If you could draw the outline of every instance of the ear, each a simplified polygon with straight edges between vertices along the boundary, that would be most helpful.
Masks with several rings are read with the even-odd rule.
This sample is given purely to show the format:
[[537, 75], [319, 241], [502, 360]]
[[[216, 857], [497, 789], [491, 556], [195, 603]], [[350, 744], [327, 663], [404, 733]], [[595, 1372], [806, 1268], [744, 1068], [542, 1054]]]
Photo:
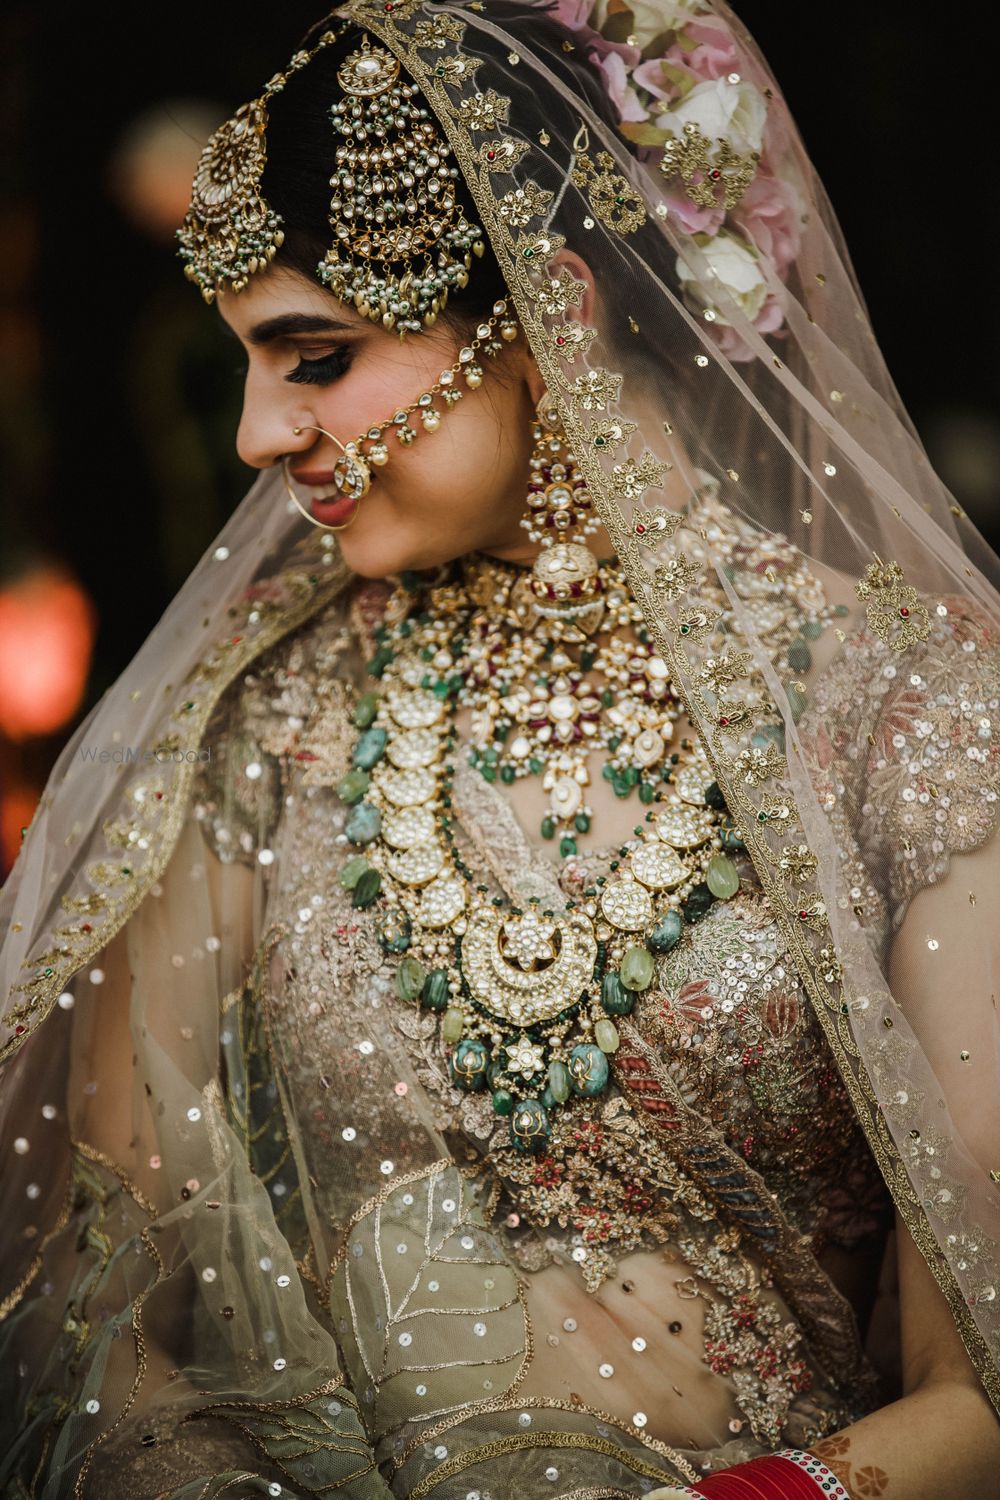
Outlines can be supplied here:
[[[568, 310], [568, 315], [585, 324], [592, 323], [596, 308], [597, 295], [594, 275], [586, 262], [572, 250], [563, 249], [552, 256], [547, 263], [549, 276], [558, 278], [565, 270], [574, 281], [584, 284], [584, 288], [579, 301]], [[527, 377], [532, 402], [537, 405], [545, 391], [545, 381], [535, 361], [531, 358]]]

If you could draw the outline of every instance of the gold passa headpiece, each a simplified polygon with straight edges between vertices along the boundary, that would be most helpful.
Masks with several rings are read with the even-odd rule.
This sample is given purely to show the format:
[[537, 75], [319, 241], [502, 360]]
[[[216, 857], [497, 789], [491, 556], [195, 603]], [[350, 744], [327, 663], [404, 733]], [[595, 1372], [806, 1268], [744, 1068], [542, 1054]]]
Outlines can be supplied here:
[[[366, 316], [404, 334], [432, 324], [454, 290], [466, 285], [473, 255], [484, 253], [482, 229], [467, 220], [456, 197], [457, 167], [450, 161], [451, 151], [415, 84], [401, 79], [399, 62], [388, 49], [371, 45], [365, 35], [359, 48], [345, 58], [336, 75], [344, 95], [330, 106], [330, 119], [338, 142], [330, 184], [333, 190], [329, 218], [335, 242], [317, 267], [317, 277], [338, 297]], [[209, 303], [223, 290], [242, 291], [253, 274], [268, 267], [284, 240], [283, 220], [266, 201], [260, 188], [267, 159], [268, 104], [292, 76], [341, 35], [326, 31], [311, 50], [298, 52], [285, 70], [270, 81], [259, 98], [245, 105], [210, 138], [199, 164], [188, 214], [178, 236], [186, 273]]]

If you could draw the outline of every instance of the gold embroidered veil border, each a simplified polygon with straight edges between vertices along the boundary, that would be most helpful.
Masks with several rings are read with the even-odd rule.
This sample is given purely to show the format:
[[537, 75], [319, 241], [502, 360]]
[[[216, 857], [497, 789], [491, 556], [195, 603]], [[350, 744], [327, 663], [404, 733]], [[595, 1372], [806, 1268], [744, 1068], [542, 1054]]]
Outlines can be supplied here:
[[[665, 0], [643, 7], [635, 43], [553, 42], [540, 7], [486, 0], [460, 5], [401, 0], [343, 7], [418, 80], [450, 140], [536, 356], [648, 622], [702, 736], [896, 1204], [943, 1290], [984, 1386], [1000, 1408], [999, 1119], [995, 1006], [1000, 848], [995, 840], [998, 562], [933, 473], [882, 363], [833, 213], [766, 64], [729, 7], [714, 0]], [[108, 1305], [133, 1309], [132, 1338], [106, 1338], [118, 1398], [76, 1413], [60, 1439], [65, 1470], [139, 1388], [141, 1300], [124, 1285], [138, 1275], [110, 1252], [128, 1234], [142, 1235], [150, 1288], [173, 1257], [212, 1290], [210, 1245], [235, 1242], [250, 1222], [266, 1241], [255, 1261], [275, 1274], [282, 1239], [227, 1137], [209, 1151], [217, 1006], [241, 981], [225, 943], [204, 950], [207, 977], [185, 992], [169, 941], [154, 915], [174, 855], [198, 868], [187, 812], [206, 724], [226, 687], [344, 584], [344, 567], [288, 507], [277, 475], [257, 482], [131, 665], [64, 749], [0, 902], [4, 989], [4, 1313], [10, 1319], [68, 1251], [59, 1234], [71, 1205], [90, 1204], [89, 1263]], [[714, 28], [740, 108], [765, 101], [763, 137], [774, 174], [748, 182], [738, 232], [776, 317], [763, 333], [693, 234], [681, 178], [664, 178], [659, 152], [628, 140], [594, 113], [573, 70], [590, 50], [624, 107], [642, 49], [698, 27]], [[156, 1006], [182, 1005], [199, 1056], [163, 1045], [161, 1084], [184, 1108], [192, 1134], [176, 1148], [161, 1239], [148, 1230], [147, 1183], [124, 1187], [113, 1170], [68, 1144], [80, 1125], [46, 1089], [68, 1076], [73, 992], [87, 998], [91, 1056], [99, 1053], [103, 1026], [95, 961], [121, 929], [160, 935], [165, 981], [159, 996], [133, 999], [135, 1036]], [[288, 1332], [336, 1377], [336, 1353], [301, 1300], [290, 1314], [275, 1290], [253, 1340], [232, 1338], [218, 1379], [277, 1406], [289, 1391], [268, 1333]], [[768, 537], [789, 537], [842, 615], [837, 631], [801, 647], [794, 672], [774, 666], [768, 633], [774, 599], [789, 581], [787, 561], [766, 562]], [[380, 1494], [347, 1393], [319, 1400], [302, 1361], [294, 1390], [343, 1467]], [[736, 517], [762, 548], [758, 587], [738, 589], [718, 559], [720, 532]], [[586, 262], [599, 289], [594, 317], [581, 320], [582, 284], [559, 256], [569, 250]], [[134, 1141], [152, 1138], [139, 1089], [130, 1104]], [[66, 1359], [95, 1328], [66, 1328]], [[86, 1114], [88, 1077], [73, 1074], [73, 1091]], [[203, 1236], [196, 1261], [185, 1250], [197, 1224]]]

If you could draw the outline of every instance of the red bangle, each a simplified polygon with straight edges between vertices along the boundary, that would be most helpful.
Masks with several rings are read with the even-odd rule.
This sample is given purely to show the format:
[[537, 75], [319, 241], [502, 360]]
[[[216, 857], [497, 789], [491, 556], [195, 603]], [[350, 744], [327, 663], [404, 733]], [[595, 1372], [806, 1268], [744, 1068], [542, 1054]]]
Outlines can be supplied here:
[[706, 1500], [821, 1500], [851, 1500], [849, 1494], [832, 1472], [813, 1454], [794, 1449], [788, 1449], [720, 1472], [698, 1482], [691, 1489]]

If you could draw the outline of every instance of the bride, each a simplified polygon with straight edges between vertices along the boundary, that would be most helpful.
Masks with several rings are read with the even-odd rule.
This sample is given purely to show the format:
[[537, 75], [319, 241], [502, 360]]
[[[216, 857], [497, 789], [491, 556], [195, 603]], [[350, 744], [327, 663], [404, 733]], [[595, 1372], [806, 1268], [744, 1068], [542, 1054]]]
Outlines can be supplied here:
[[179, 240], [185, 269], [247, 356], [239, 454], [263, 473], [127, 671], [64, 749], [2, 898], [4, 976], [3, 1493], [20, 1496], [606, 1497], [986, 1496], [1000, 1465], [1000, 1158], [995, 1016], [998, 763], [997, 561], [930, 469], [877, 350], [833, 215], [766, 64], [724, 0], [350, 1], [207, 144]]

